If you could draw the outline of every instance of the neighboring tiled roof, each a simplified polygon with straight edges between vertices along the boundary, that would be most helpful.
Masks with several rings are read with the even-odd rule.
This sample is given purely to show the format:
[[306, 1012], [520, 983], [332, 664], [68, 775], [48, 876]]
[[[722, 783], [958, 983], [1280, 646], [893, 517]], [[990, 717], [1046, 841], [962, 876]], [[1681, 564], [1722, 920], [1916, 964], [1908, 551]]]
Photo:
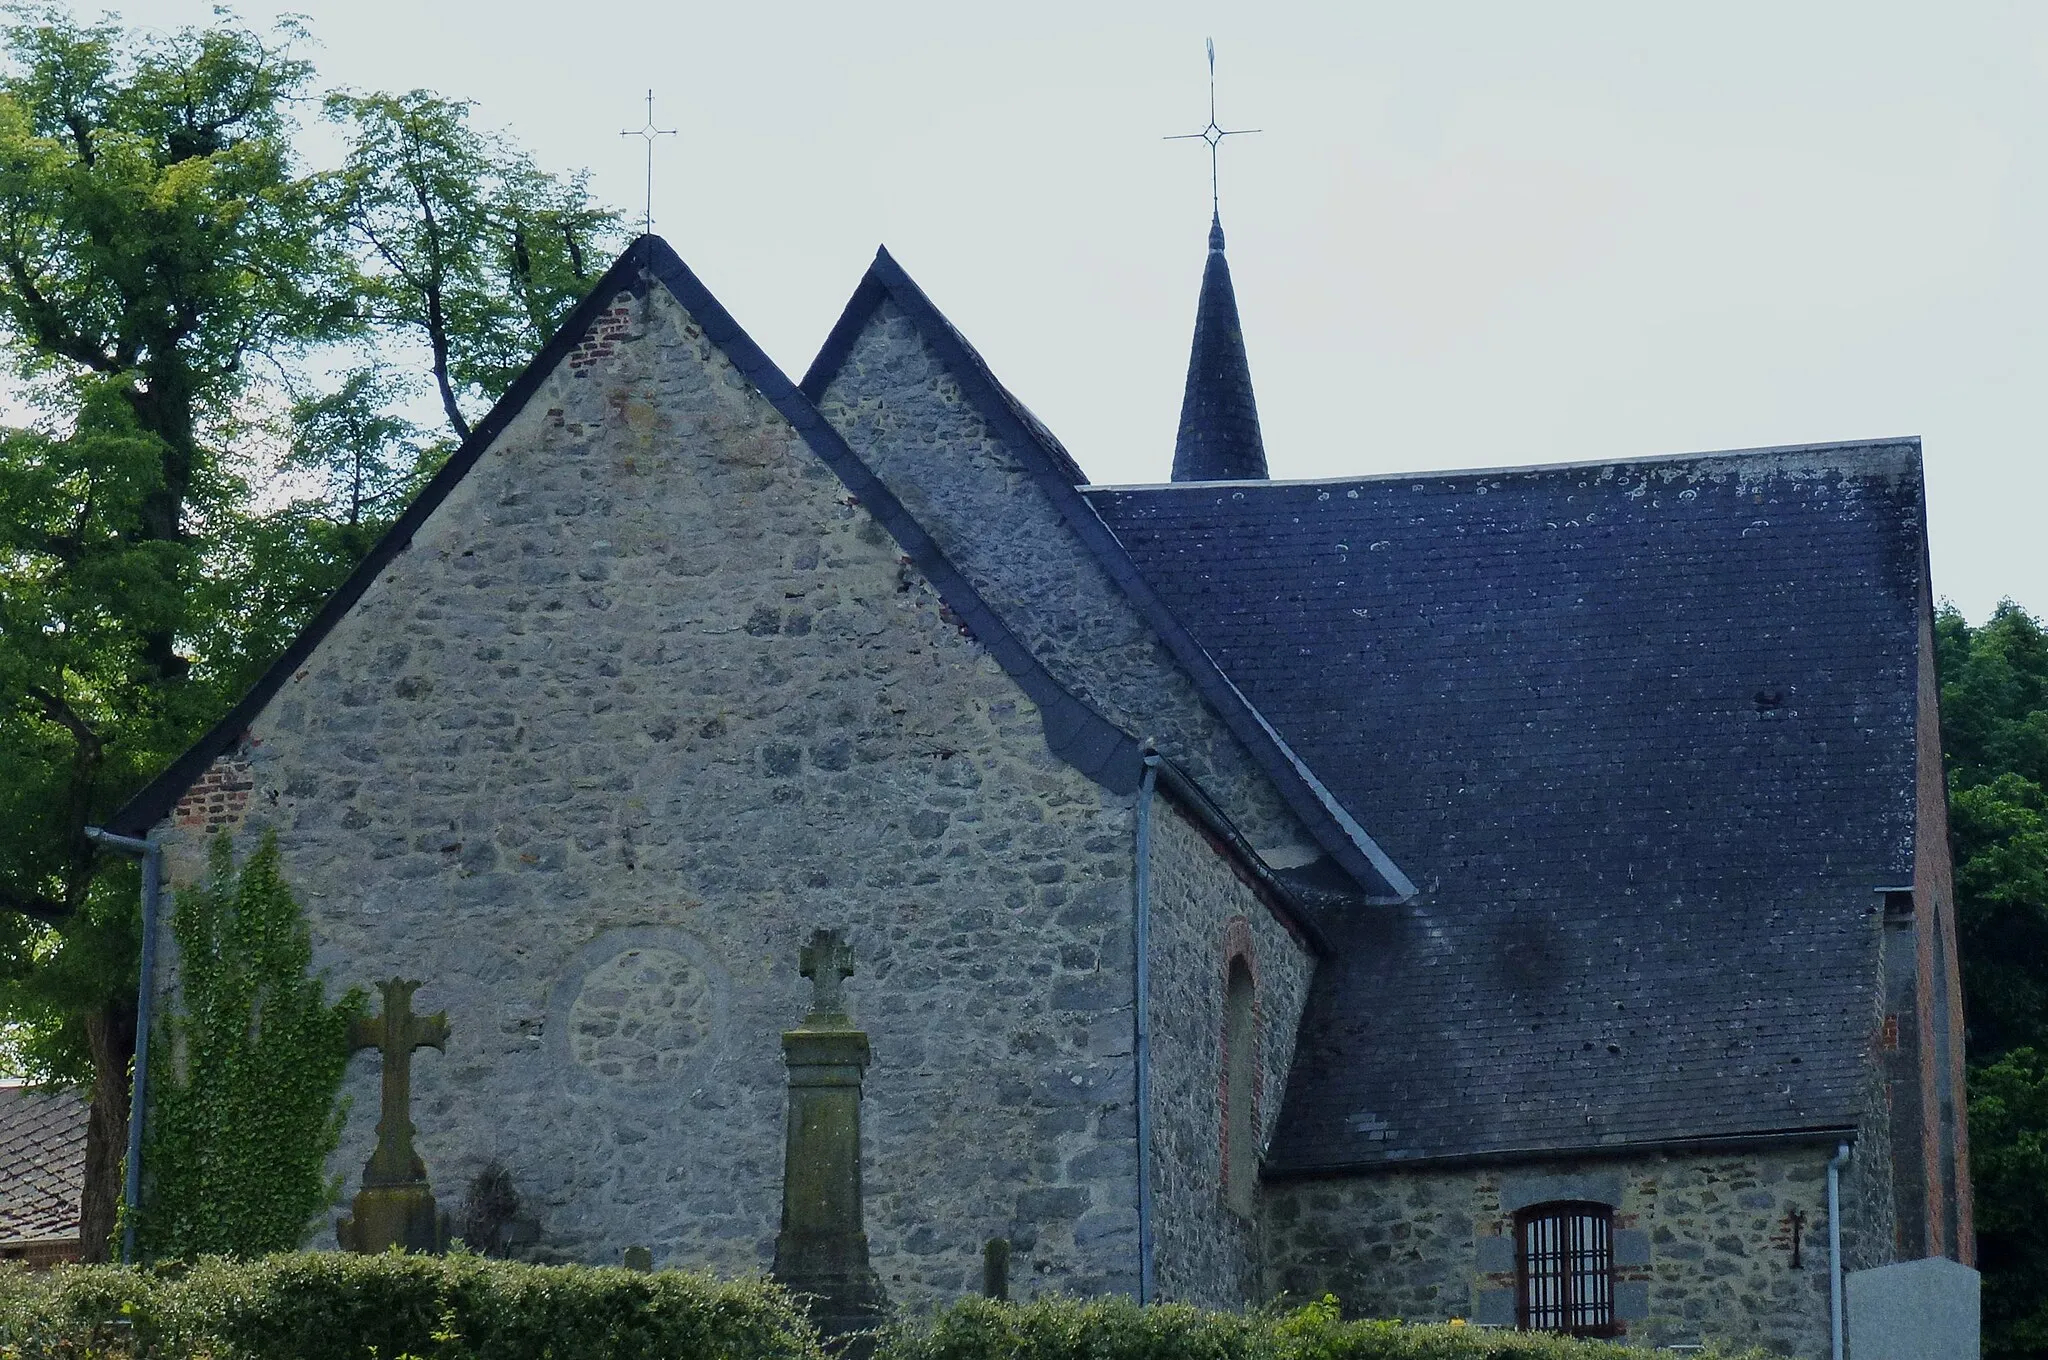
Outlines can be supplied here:
[[888, 252], [881, 249], [802, 381], [801, 390], [815, 402], [823, 397], [876, 309], [887, 299], [900, 308], [943, 361], [965, 395], [1057, 509], [1065, 524], [1092, 554], [1190, 679], [1211, 709], [1251, 755], [1304, 826], [1341, 869], [1330, 887], [1347, 895], [1394, 901], [1414, 890], [1401, 868], [1350, 818], [1162, 602], [1080, 494], [1086, 476], [1058, 440], [995, 377], [983, 359]]
[[0, 1085], [0, 1243], [70, 1238], [77, 1236], [84, 1174], [87, 1106], [76, 1094], [65, 1091], [43, 1092], [16, 1085]]
[[1877, 891], [1912, 881], [1918, 616], [1923, 589], [1922, 494], [1917, 440], [1595, 465], [1322, 482], [1091, 489], [1086, 493], [1161, 596], [1327, 786], [1423, 887], [1411, 903], [1330, 914], [1324, 923], [1338, 957], [1317, 978], [1272, 1156], [1274, 1171], [1848, 1127], [1858, 1116], [1874, 1004]]
[[1171, 473], [1174, 482], [1265, 479], [1267, 466], [1240, 319], [1224, 247], [1219, 215], [1212, 222]]

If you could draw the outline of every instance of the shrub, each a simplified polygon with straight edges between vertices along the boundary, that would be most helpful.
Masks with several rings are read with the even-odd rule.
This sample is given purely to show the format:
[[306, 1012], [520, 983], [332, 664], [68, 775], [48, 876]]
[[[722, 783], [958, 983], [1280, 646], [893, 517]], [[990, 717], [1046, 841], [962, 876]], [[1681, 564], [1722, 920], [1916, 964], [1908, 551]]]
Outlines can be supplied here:
[[[39, 1275], [0, 1266], [0, 1360], [407, 1360], [826, 1360], [826, 1354], [789, 1294], [765, 1281], [719, 1282], [703, 1275], [596, 1267], [519, 1265], [464, 1254], [446, 1257], [280, 1254], [247, 1263], [209, 1257], [188, 1268], [71, 1267]], [[1419, 1325], [1342, 1319], [1332, 1299], [1290, 1311], [1211, 1312], [1184, 1305], [1139, 1306], [1119, 1297], [1008, 1305], [974, 1298], [886, 1330], [873, 1360], [1640, 1360], [1644, 1351], [1611, 1344], [1453, 1324]]]
[[1459, 1323], [1423, 1325], [1378, 1321], [1345, 1321], [1329, 1298], [1295, 1310], [1239, 1314], [1212, 1312], [1181, 1305], [1141, 1307], [1123, 1298], [1056, 1299], [1015, 1306], [970, 1298], [923, 1321], [897, 1327], [887, 1335], [875, 1360], [1640, 1360], [1644, 1351], [1615, 1344], [1484, 1328]]
[[823, 1360], [814, 1335], [791, 1298], [775, 1285], [760, 1281], [723, 1282], [684, 1272], [641, 1273], [617, 1268], [523, 1265], [464, 1255], [445, 1257], [306, 1253], [276, 1255], [245, 1263], [209, 1257], [190, 1267], [152, 1271], [113, 1267], [65, 1267], [38, 1276], [16, 1269], [0, 1270], [0, 1360], [88, 1360], [141, 1353], [176, 1360], [544, 1360]]

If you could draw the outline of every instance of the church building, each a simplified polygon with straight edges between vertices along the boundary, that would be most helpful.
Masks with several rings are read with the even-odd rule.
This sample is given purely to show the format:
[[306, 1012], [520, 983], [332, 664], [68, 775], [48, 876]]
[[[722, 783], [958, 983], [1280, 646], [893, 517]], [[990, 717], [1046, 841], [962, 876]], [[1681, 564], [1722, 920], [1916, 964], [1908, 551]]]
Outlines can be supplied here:
[[[416, 1011], [447, 1014], [445, 1050], [412, 1057], [415, 1145], [459, 1229], [479, 1185], [518, 1207], [496, 1244], [535, 1259], [759, 1271], [771, 1264], [781, 1209], [787, 1082], [780, 1037], [806, 1013], [799, 948], [826, 927], [852, 949], [843, 1002], [870, 1041], [862, 1167], [870, 1258], [893, 1307], [910, 1311], [983, 1289], [986, 1243], [1008, 1243], [1010, 1296], [1116, 1293], [1226, 1307], [1334, 1293], [1349, 1313], [1827, 1354], [1842, 1272], [1972, 1252], [1958, 985], [1919, 441], [1904, 439], [1481, 471], [1270, 480], [1220, 221], [1212, 225], [1170, 482], [1098, 487], [884, 250], [800, 384], [782, 374], [660, 238], [637, 239], [361, 567], [242, 703], [110, 824], [166, 843], [176, 879], [196, 877], [210, 836], [274, 833], [333, 987], [417, 978]], [[377, 1058], [351, 1064], [351, 1115], [332, 1169], [352, 1190], [376, 1134]]]

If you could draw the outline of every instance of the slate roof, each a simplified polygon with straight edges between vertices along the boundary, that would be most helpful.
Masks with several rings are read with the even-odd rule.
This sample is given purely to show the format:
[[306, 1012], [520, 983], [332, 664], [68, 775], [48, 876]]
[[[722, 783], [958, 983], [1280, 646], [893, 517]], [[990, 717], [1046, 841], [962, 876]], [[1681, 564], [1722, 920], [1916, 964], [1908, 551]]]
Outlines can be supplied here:
[[1274, 1175], [1398, 1162], [1837, 1129], [1856, 1123], [1874, 1024], [1878, 891], [1912, 882], [1918, 623], [1924, 564], [1919, 446], [1911, 440], [1576, 466], [1319, 482], [1091, 488], [1085, 494], [1160, 595], [1287, 742], [1423, 888], [1411, 902], [1326, 913], [1335, 960], [1319, 969], [1270, 1162]]
[[1171, 473], [1174, 482], [1267, 478], [1267, 466], [1243, 334], [1225, 251], [1225, 241], [1219, 215], [1213, 216]]
[[79, 1214], [84, 1175], [87, 1108], [84, 1101], [69, 1091], [42, 1092], [12, 1084], [0, 1086], [0, 1243], [76, 1238], [79, 1228]]

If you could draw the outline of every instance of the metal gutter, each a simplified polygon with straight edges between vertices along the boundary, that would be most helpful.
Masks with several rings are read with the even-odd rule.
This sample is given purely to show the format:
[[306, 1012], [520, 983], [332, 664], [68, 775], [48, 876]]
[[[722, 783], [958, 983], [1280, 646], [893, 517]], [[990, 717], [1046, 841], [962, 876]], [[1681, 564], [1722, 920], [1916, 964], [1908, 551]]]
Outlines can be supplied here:
[[1831, 1360], [1844, 1360], [1844, 1320], [1843, 1285], [1839, 1201], [1839, 1181], [1841, 1168], [1849, 1161], [1851, 1146], [1848, 1141], [1842, 1141], [1827, 1166], [1827, 1199], [1829, 1222], [1829, 1253], [1831, 1328]]
[[1416, 1169], [1626, 1157], [1647, 1153], [1718, 1153], [1791, 1146], [1807, 1146], [1854, 1137], [1854, 1128], [1834, 1127], [1655, 1140], [1566, 1148], [1535, 1148], [1433, 1155], [1302, 1167], [1269, 1167], [1262, 1172], [1265, 1180], [1276, 1180], [1400, 1173]]
[[123, 1193], [121, 1263], [132, 1264], [136, 1261], [136, 1231], [142, 1167], [142, 1139], [145, 1113], [154, 989], [153, 979], [162, 873], [162, 848], [159, 841], [122, 836], [98, 827], [86, 827], [85, 835], [96, 843], [142, 860], [141, 911], [142, 915], [135, 1041]]
[[1134, 938], [1135, 959], [1134, 1038], [1136, 1081], [1136, 1125], [1138, 1180], [1139, 1304], [1151, 1303], [1155, 1287], [1150, 1141], [1151, 1128], [1150, 1111], [1149, 933], [1151, 820], [1151, 804], [1162, 761], [1158, 755], [1147, 753], [1136, 804]]
[[1211, 797], [1172, 761], [1153, 752], [1146, 757], [1148, 774], [1156, 770], [1159, 783], [1173, 800], [1222, 843], [1234, 859], [1258, 884], [1268, 908], [1290, 932], [1306, 943], [1319, 958], [1333, 958], [1331, 943], [1292, 887], [1279, 878]]

